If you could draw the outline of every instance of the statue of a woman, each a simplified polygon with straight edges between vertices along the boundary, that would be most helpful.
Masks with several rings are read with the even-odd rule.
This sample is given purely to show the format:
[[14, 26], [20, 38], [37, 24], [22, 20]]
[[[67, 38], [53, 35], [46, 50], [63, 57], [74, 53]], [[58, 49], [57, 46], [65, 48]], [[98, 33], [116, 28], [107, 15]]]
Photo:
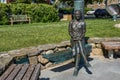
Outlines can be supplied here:
[[90, 65], [87, 60], [85, 55], [86, 53], [85, 48], [85, 44], [84, 40], [86, 29], [86, 24], [82, 19], [82, 15], [80, 11], [81, 10], [75, 10], [74, 16], [74, 20], [71, 20], [69, 24], [69, 29], [68, 27], [69, 34], [71, 37], [71, 42], [73, 55], [75, 56], [75, 66], [74, 75], [77, 75], [79, 66], [80, 56], [82, 56], [84, 60], [85, 64], [85, 66], [89, 67]]

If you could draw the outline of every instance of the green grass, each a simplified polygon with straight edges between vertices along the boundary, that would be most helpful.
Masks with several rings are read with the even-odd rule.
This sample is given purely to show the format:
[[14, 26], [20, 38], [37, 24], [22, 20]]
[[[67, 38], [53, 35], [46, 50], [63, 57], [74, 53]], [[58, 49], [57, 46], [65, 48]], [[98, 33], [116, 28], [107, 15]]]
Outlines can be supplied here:
[[93, 37], [120, 37], [120, 28], [115, 28], [114, 25], [116, 24], [120, 24], [120, 20], [119, 20], [115, 22], [113, 20], [109, 19], [92, 19], [90, 20], [86, 20], [87, 24], [87, 31], [86, 36]]
[[[70, 38], [68, 34], [68, 26], [69, 22], [67, 21], [63, 22], [59, 22], [49, 23], [40, 23], [24, 24], [17, 25], [19, 24], [17, 24], [13, 26], [7, 25], [0, 25], [0, 52], [3, 51], [7, 51], [11, 50], [16, 49], [27, 47], [40, 45], [43, 44], [54, 43], [58, 43], [65, 40], [69, 40]], [[119, 23], [120, 23], [119, 21], [115, 22], [114, 22], [110, 19], [88, 19], [90, 20], [86, 20], [87, 25], [87, 29], [86, 36], [91, 37], [120, 37], [120, 29], [114, 27], [114, 24]]]

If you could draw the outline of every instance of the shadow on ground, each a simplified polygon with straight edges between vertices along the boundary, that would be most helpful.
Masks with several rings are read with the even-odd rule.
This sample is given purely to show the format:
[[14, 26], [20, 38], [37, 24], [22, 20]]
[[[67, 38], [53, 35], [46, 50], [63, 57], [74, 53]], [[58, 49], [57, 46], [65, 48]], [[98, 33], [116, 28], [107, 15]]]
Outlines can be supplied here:
[[[71, 63], [64, 65], [50, 70], [56, 72], [61, 72], [69, 69], [74, 67], [75, 65], [75, 63]], [[87, 68], [84, 64], [84, 62], [82, 58], [81, 59], [79, 64], [79, 68], [78, 72], [83, 66], [88, 74], [92, 74], [92, 72], [88, 69], [90, 68]], [[94, 59], [92, 58], [88, 58], [88, 61], [92, 61]]]
[[48, 78], [41, 78], [38, 80], [51, 80]]
[[74, 63], [70, 63], [65, 65], [52, 69], [50, 70], [56, 72], [61, 72], [69, 69], [74, 67]]

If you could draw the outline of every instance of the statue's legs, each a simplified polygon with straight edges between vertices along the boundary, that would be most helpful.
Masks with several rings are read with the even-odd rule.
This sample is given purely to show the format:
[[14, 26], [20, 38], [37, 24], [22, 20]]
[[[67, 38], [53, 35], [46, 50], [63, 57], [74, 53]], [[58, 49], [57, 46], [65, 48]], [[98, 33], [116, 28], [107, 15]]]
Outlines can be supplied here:
[[85, 51], [84, 42], [80, 41], [76, 41], [75, 43], [74, 41], [74, 45], [72, 50], [73, 52], [74, 57], [75, 55], [75, 67], [74, 74], [72, 75], [77, 76], [79, 67], [80, 60], [80, 56], [82, 56], [84, 60], [85, 65], [86, 67], [90, 67], [91, 66], [88, 62], [85, 55], [86, 54]]
[[84, 41], [79, 41], [81, 52], [81, 56], [83, 57], [84, 61], [86, 67], [91, 67], [91, 66], [87, 60], [86, 55], [85, 57], [86, 52], [84, 44]]
[[79, 52], [80, 54], [80, 50], [78, 46], [79, 46], [78, 41], [73, 41], [73, 52], [75, 63], [75, 65], [74, 74], [72, 75], [77, 76], [79, 67], [80, 56]]
[[80, 54], [76, 54], [75, 57], [75, 65], [74, 74], [72, 75], [77, 76], [78, 74], [79, 65], [80, 59]]

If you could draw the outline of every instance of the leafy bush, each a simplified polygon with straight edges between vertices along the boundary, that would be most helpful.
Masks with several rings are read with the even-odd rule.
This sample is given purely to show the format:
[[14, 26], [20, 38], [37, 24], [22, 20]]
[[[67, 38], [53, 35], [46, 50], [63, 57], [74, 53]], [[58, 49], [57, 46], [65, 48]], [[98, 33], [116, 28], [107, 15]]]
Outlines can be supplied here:
[[8, 24], [9, 20], [9, 13], [11, 12], [9, 6], [8, 6], [5, 4], [0, 3], [0, 24]]
[[60, 13], [67, 14], [71, 14], [73, 10], [73, 8], [60, 8], [59, 11]]
[[15, 15], [20, 14], [26, 14], [25, 11], [26, 13], [26, 8], [27, 4], [21, 3], [17, 3], [19, 4], [10, 4], [10, 6], [12, 13], [10, 14], [17, 14]]
[[52, 6], [45, 4], [36, 4], [38, 5], [34, 4], [29, 4], [31, 5], [27, 6], [26, 11], [26, 13], [30, 16], [32, 21], [35, 22], [51, 22], [58, 21], [59, 20], [58, 15], [58, 11]]
[[87, 12], [88, 11], [92, 10], [92, 8], [85, 8], [84, 11], [85, 15]]
[[34, 3], [45, 3], [47, 1], [43, 0], [16, 0], [12, 2], [15, 3], [24, 3], [29, 4], [33, 2]]
[[0, 4], [0, 24], [5, 24], [9, 23], [9, 16], [12, 14], [18, 15], [21, 14], [26, 14], [31, 17], [32, 22], [54, 22], [59, 20], [58, 13], [58, 12], [53, 6], [45, 4], [30, 4], [18, 3], [16, 4]]
[[32, 0], [16, 0], [13, 2], [18, 3], [27, 3], [28, 4], [32, 2]]

